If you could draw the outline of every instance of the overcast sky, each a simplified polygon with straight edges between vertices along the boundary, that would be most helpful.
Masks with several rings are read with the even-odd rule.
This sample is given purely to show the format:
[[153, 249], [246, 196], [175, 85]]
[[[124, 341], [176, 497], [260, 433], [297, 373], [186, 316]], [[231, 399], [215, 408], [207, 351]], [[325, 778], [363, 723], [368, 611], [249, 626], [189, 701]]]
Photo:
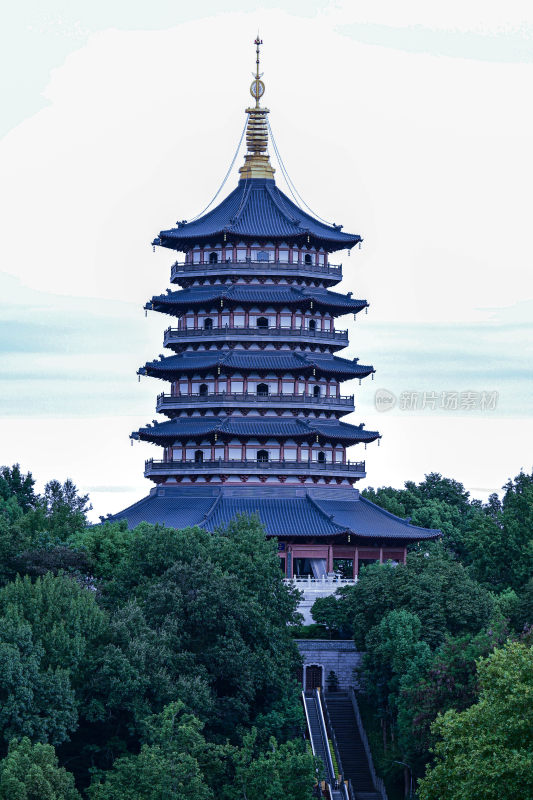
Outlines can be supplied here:
[[[3, 100], [0, 118], [1, 252], [0, 274], [1, 388], [0, 464], [18, 461], [40, 481], [71, 476], [81, 490], [90, 492], [96, 515], [116, 511], [147, 493], [151, 484], [142, 477], [144, 459], [159, 453], [152, 445], [128, 443], [129, 433], [154, 417], [160, 382], [135, 377], [138, 366], [161, 353], [165, 317], [141, 311], [145, 300], [167, 288], [172, 257], [167, 251], [153, 253], [149, 243], [160, 230], [197, 214], [218, 190], [241, 134], [255, 56], [252, 43], [259, 28], [263, 41], [264, 100], [283, 160], [302, 197], [319, 215], [365, 237], [362, 249], [332, 257], [344, 264], [343, 290], [370, 301], [369, 315], [338, 320], [338, 328], [350, 327], [349, 355], [376, 366], [375, 380], [344, 388], [357, 394], [354, 421], [383, 432], [382, 446], [368, 446], [366, 485], [396, 485], [434, 470], [463, 481], [474, 496], [483, 498], [532, 462], [531, 396], [533, 116], [533, 13], [529, 1], [493, 5], [480, 2], [319, 2], [296, 0], [258, 5], [235, 1], [194, 3], [49, 0], [46, 11], [37, 1], [10, 5], [0, 27], [0, 82]], [[397, 405], [386, 413], [375, 410], [375, 390], [392, 393]], [[458, 392], [458, 408], [439, 409], [443, 393]], [[240, 155], [221, 197], [236, 185]]]

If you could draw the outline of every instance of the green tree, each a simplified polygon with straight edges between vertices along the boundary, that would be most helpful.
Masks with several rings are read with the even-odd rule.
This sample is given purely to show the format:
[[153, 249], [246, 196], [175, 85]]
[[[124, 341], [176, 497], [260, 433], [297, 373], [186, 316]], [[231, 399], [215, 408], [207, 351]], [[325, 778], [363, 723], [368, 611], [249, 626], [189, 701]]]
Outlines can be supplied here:
[[90, 787], [89, 794], [91, 800], [159, 800], [163, 797], [167, 800], [211, 800], [214, 796], [202, 773], [201, 762], [207, 763], [218, 756], [217, 749], [208, 745], [202, 734], [202, 723], [193, 716], [184, 713], [183, 704], [173, 703], [160, 714], [149, 718], [145, 725], [145, 742], [142, 746], [139, 754], [124, 756], [118, 759], [104, 777]]
[[400, 680], [398, 702], [398, 743], [404, 758], [419, 775], [430, 757], [429, 751], [435, 745], [435, 737], [431, 732], [431, 727], [438, 714], [453, 708], [459, 711], [466, 709], [475, 702], [479, 691], [476, 660], [488, 655], [498, 646], [504, 643], [508, 635], [504, 624], [497, 624], [474, 636], [448, 637], [431, 656], [430, 662], [423, 665], [414, 661], [408, 665]]
[[75, 787], [73, 776], [63, 768], [58, 766], [58, 761], [53, 747], [47, 744], [32, 744], [28, 738], [24, 737], [21, 741], [11, 741], [7, 755], [0, 763], [0, 800], [82, 800]]
[[107, 615], [98, 606], [93, 591], [70, 577], [48, 573], [32, 582], [29, 577], [19, 578], [5, 586], [0, 592], [0, 613], [11, 613], [28, 622], [31, 627], [33, 640], [43, 647], [43, 667], [53, 669], [60, 668], [76, 671], [87, 653], [104, 634], [107, 628]]
[[[125, 604], [133, 598], [143, 607], [142, 615], [156, 642], [164, 645], [168, 653], [165, 669], [175, 686], [181, 681], [179, 692], [189, 689], [189, 700], [205, 706], [193, 709], [200, 717], [206, 713], [205, 702], [212, 703], [209, 730], [225, 736], [238, 737], [240, 726], [249, 726], [256, 720], [267, 741], [270, 732], [284, 739], [301, 715], [294, 676], [300, 659], [288, 626], [296, 620], [297, 594], [282, 582], [275, 542], [267, 540], [258, 519], [241, 516], [215, 535], [197, 528], [182, 531], [142, 524], [131, 535], [119, 530], [118, 545], [111, 558], [108, 551], [104, 552], [105, 570], [110, 577], [100, 583], [103, 600], [109, 607]], [[103, 549], [98, 538], [91, 531], [76, 538], [94, 560]], [[115, 661], [124, 657], [117, 650], [108, 649], [108, 656]], [[282, 706], [292, 711], [283, 712], [287, 724], [280, 727]], [[118, 649], [124, 655], [125, 644]]]
[[368, 697], [375, 706], [381, 719], [384, 746], [386, 750], [388, 741], [394, 741], [399, 702], [401, 681], [408, 668], [415, 669], [419, 672], [427, 667], [431, 659], [430, 647], [420, 639], [422, 625], [417, 615], [405, 610], [394, 610], [387, 613], [380, 622], [367, 633], [365, 641], [365, 651], [361, 672], [362, 687]]
[[507, 588], [519, 589], [529, 580], [533, 571], [533, 475], [521, 472], [514, 480], [510, 480], [504, 488], [505, 492], [500, 508], [493, 503], [488, 506], [483, 517], [477, 517], [465, 535], [465, 542], [472, 559], [472, 572], [476, 579], [497, 591], [501, 591]]
[[425, 778], [418, 783], [420, 800], [441, 800], [444, 796], [450, 800], [528, 800], [533, 794], [533, 649], [525, 644], [513, 642], [498, 650], [478, 664], [481, 691], [478, 702], [461, 712], [449, 710], [434, 723], [434, 732], [440, 739], [435, 747], [435, 765], [428, 768]]
[[15, 464], [10, 468], [6, 466], [0, 467], [0, 498], [6, 502], [13, 498], [24, 513], [35, 507], [37, 501], [37, 497], [34, 491], [35, 482], [30, 471], [25, 476], [21, 473], [19, 464]]
[[52, 541], [66, 542], [70, 536], [85, 528], [87, 524], [87, 514], [91, 509], [88, 495], [79, 495], [76, 487], [70, 478], [62, 484], [55, 479], [46, 483], [42, 503], [46, 521], [46, 528]]
[[69, 674], [65, 669], [46, 667], [45, 653], [41, 644], [34, 642], [30, 625], [11, 610], [5, 615], [0, 617], [0, 734], [6, 744], [14, 737], [29, 736], [33, 741], [49, 742], [56, 745], [66, 740], [76, 724], [77, 714], [74, 693], [70, 685]]
[[92, 574], [95, 578], [110, 582], [114, 577], [117, 569], [126, 560], [136, 534], [128, 529], [126, 521], [112, 523], [107, 521], [102, 524], [84, 528], [75, 532], [70, 539], [70, 544], [75, 548], [84, 552], [90, 564]]
[[334, 599], [318, 599], [313, 606], [312, 613], [317, 622], [322, 621], [323, 608], [327, 614], [328, 623], [332, 624], [337, 609], [338, 627], [350, 629], [359, 648], [363, 650], [367, 632], [378, 623], [388, 611], [404, 609], [418, 615], [422, 624], [421, 637], [433, 648], [439, 645], [447, 634], [456, 635], [469, 632], [476, 633], [488, 623], [494, 610], [494, 599], [488, 591], [477, 584], [469, 575], [465, 567], [438, 543], [426, 543], [418, 550], [408, 554], [406, 566], [396, 567], [390, 564], [370, 565], [364, 568], [356, 585], [341, 589]]
[[223, 795], [224, 800], [279, 800], [284, 797], [293, 800], [311, 800], [313, 787], [319, 774], [320, 766], [302, 741], [293, 741], [280, 745], [271, 737], [266, 750], [257, 750], [257, 732], [254, 728], [244, 739], [242, 748], [234, 754], [235, 774], [232, 786], [227, 786]]

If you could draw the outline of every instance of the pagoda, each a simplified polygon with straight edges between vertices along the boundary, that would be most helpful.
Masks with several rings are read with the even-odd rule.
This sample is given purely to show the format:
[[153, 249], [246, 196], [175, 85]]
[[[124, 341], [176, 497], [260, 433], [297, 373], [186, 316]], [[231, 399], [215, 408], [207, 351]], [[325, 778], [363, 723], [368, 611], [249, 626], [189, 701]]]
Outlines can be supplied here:
[[260, 39], [256, 40], [256, 74], [250, 89], [255, 104], [246, 109], [246, 151], [238, 185], [217, 207], [195, 220], [161, 232], [152, 244], [184, 254], [171, 268], [171, 289], [152, 298], [144, 307], [172, 318], [162, 340], [169, 354], [144, 364], [138, 374], [162, 380], [165, 390], [157, 396], [156, 411], [167, 419], [148, 424], [132, 434], [132, 438], [161, 447], [160, 456], [146, 461], [145, 474], [155, 485], [148, 496], [110, 519], [126, 519], [130, 527], [144, 521], [180, 528], [197, 525], [214, 532], [239, 514], [258, 514], [268, 537], [277, 537], [281, 569], [287, 578], [356, 580], [360, 564], [372, 561], [404, 561], [407, 543], [437, 536], [440, 532], [416, 527], [364, 499], [355, 486], [367, 475], [363, 458], [353, 459], [348, 449], [379, 441], [379, 433], [344, 419], [354, 411], [354, 396], [343, 392], [345, 382], [373, 375], [374, 367], [339, 355], [348, 344], [348, 330], [336, 328], [336, 319], [368, 309], [368, 302], [331, 289], [342, 281], [342, 266], [330, 263], [330, 255], [361, 243], [361, 236], [344, 232], [341, 225], [328, 225], [303, 210], [277, 187], [268, 151], [268, 110], [259, 104], [266, 88], [259, 72]]

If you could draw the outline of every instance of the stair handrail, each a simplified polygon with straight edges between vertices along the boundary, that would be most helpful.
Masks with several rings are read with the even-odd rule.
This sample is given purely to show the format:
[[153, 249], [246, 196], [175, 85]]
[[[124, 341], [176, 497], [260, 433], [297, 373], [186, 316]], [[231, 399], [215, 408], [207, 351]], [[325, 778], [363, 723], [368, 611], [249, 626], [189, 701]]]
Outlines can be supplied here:
[[[315, 750], [306, 702], [306, 695], [305, 691], [302, 691], [302, 699], [307, 727], [309, 734], [313, 756], [318, 757]], [[325, 749], [331, 765], [330, 775], [334, 778], [334, 773], [333, 766], [331, 762], [331, 756], [329, 750], [329, 744], [327, 740], [327, 736], [326, 734]], [[326, 784], [330, 798], [331, 798], [333, 788], [328, 780], [326, 779]], [[320, 699], [315, 697], [318, 709], [322, 711]], [[319, 726], [324, 717], [319, 714], [319, 715]], [[325, 725], [324, 728], [321, 732], [322, 736], [325, 732]], [[323, 766], [328, 769], [327, 765]], [[317, 692], [316, 688], [314, 693]]]
[[321, 693], [319, 689], [315, 687], [314, 691], [319, 717], [319, 722], [324, 740], [324, 742], [328, 763], [326, 766], [332, 781], [335, 782], [336, 780], [335, 772], [329, 746], [328, 734], [325, 722], [321, 698]]
[[308, 712], [306, 702], [305, 703], [306, 698], [305, 691], [302, 691], [301, 696], [302, 694], [302, 700], [306, 721], [307, 729], [309, 732], [311, 747], [313, 756], [316, 756], [316, 754], [312, 736], [311, 734], [311, 730]]
[[375, 789], [381, 796], [382, 800], [388, 800], [384, 781], [376, 773], [369, 744], [367, 736], [362, 721], [359, 708], [353, 687], [350, 690], [350, 696], [354, 713], [362, 742], [365, 751], [370, 772]]
[[345, 796], [346, 800], [355, 800], [355, 794], [353, 789], [353, 785], [351, 779], [348, 779], [345, 783]]
[[325, 700], [323, 707], [325, 716], [326, 724], [326, 732], [330, 735], [333, 746], [334, 751], [340, 778], [344, 780], [344, 771], [336, 737], [332, 723], [330, 718], [329, 711], [327, 705], [327, 700]]

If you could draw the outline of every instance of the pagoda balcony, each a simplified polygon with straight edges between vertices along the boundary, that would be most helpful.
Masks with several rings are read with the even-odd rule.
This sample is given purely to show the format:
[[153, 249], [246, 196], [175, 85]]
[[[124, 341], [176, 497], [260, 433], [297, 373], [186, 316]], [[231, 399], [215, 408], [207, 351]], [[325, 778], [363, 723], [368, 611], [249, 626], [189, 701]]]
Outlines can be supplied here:
[[231, 392], [221, 392], [205, 394], [193, 393], [189, 394], [175, 395], [161, 393], [157, 398], [156, 412], [168, 414], [174, 411], [178, 412], [188, 409], [199, 409], [211, 407], [224, 408], [255, 408], [268, 406], [269, 409], [294, 409], [335, 412], [342, 414], [351, 413], [354, 409], [354, 395], [337, 397], [317, 396], [310, 394], [269, 393], [265, 394], [250, 392], [235, 393]]
[[175, 262], [171, 269], [171, 283], [179, 283], [185, 279], [201, 277], [232, 276], [252, 277], [274, 276], [317, 279], [333, 284], [342, 280], [342, 265], [293, 264], [277, 261], [255, 261], [250, 260], [236, 262], [232, 261], [212, 263], [207, 261], [196, 263]]
[[361, 479], [366, 476], [364, 461], [340, 463], [309, 461], [289, 461], [227, 460], [221, 459], [197, 461], [161, 461], [150, 459], [145, 462], [145, 477], [155, 479], [166, 476], [231, 475], [263, 475], [267, 474], [283, 476], [300, 476]]
[[288, 343], [307, 344], [313, 344], [330, 347], [335, 350], [347, 347], [349, 342], [347, 330], [314, 330], [303, 327], [298, 328], [282, 327], [226, 327], [198, 328], [168, 328], [164, 334], [163, 346], [172, 347], [209, 341], [226, 342], [234, 343], [239, 342], [253, 342], [259, 344]]

